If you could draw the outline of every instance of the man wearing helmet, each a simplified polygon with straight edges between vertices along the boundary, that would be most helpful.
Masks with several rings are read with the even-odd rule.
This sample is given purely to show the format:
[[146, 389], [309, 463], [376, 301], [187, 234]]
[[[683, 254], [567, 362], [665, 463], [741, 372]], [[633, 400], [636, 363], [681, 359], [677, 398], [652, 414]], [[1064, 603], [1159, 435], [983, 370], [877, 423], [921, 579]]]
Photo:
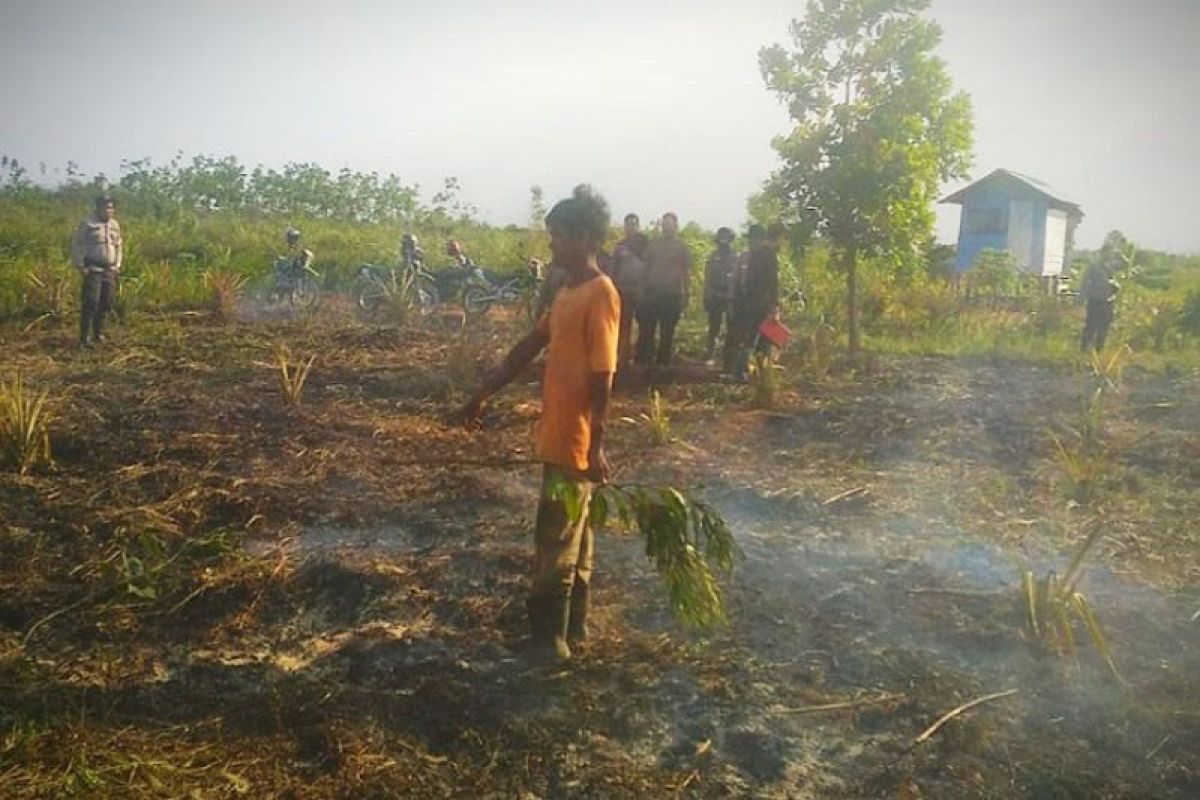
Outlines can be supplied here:
[[456, 267], [465, 270], [474, 267], [474, 263], [465, 252], [460, 243], [456, 240], [451, 239], [447, 242], [446, 251], [447, 255], [451, 257]]
[[293, 278], [297, 276], [302, 272], [310, 268], [314, 257], [313, 252], [300, 246], [301, 233], [296, 227], [289, 227], [286, 232], [285, 237], [289, 252], [290, 271]]
[[414, 234], [408, 233], [402, 237], [401, 246], [401, 260], [403, 265], [408, 268], [415, 267], [419, 267], [424, 265], [424, 254], [420, 246], [417, 238]]

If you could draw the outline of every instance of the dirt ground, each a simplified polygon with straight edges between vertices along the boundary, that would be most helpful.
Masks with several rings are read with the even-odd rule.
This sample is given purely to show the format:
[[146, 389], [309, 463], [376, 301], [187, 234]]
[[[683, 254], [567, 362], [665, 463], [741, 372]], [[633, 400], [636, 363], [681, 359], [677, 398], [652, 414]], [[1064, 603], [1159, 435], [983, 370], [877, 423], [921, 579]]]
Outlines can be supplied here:
[[[197, 315], [152, 318], [119, 329], [104, 348], [78, 354], [64, 329], [0, 329], [4, 376], [16, 369], [56, 398], [53, 471], [0, 476], [0, 797], [898, 798], [1191, 798], [1200, 792], [1200, 375], [1129, 372], [1102, 429], [1109, 460], [1099, 495], [1085, 507], [1067, 500], [1049, 432], [1067, 432], [1089, 387], [1079, 370], [1004, 361], [905, 358], [813, 380], [794, 373], [774, 410], [750, 409], [748, 392], [687, 361], [671, 373], [634, 376], [616, 402], [610, 452], [621, 481], [676, 484], [710, 500], [729, 521], [745, 556], [726, 586], [731, 626], [704, 635], [679, 629], [637, 540], [611, 531], [599, 535], [595, 635], [567, 669], [545, 671], [525, 663], [523, 593], [538, 472], [529, 462], [530, 428], [537, 415], [536, 373], [500, 397], [474, 435], [447, 423], [446, 415], [513, 336], [512, 327], [491, 323], [464, 337], [449, 319], [414, 328], [358, 324], [332, 314], [311, 320], [263, 319], [220, 327]], [[1082, 585], [1113, 647], [1119, 681], [1083, 636], [1074, 659], [1048, 652], [1027, 633], [1020, 589], [1023, 570], [1061, 572], [1092, 518], [1106, 530]], [[316, 360], [298, 409], [283, 404], [271, 355], [277, 342]], [[676, 441], [656, 447], [642, 421], [651, 384], [664, 394]], [[971, 699], [1016, 689], [957, 717], [923, 743], [914, 740], [942, 714]]]

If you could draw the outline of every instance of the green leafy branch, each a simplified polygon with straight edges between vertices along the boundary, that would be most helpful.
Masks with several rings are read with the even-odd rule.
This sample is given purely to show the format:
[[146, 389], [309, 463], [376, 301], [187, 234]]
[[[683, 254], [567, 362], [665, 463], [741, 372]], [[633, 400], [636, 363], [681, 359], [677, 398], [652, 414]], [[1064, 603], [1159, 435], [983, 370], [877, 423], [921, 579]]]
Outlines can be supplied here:
[[551, 487], [551, 496], [564, 504], [569, 520], [578, 521], [585, 512], [592, 527], [635, 530], [645, 539], [645, 551], [666, 587], [671, 611], [675, 618], [687, 626], [706, 629], [728, 622], [723, 592], [717, 576], [727, 576], [741, 555], [726, 522], [713, 507], [672, 487], [608, 484], [588, 493], [572, 482], [562, 480]]

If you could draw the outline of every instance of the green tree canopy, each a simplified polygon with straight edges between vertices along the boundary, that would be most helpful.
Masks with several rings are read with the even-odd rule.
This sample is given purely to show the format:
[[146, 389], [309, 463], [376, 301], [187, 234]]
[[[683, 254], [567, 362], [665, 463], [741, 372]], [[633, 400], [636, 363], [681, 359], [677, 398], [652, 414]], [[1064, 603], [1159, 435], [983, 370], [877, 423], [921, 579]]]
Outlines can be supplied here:
[[752, 208], [781, 207], [785, 221], [802, 239], [818, 234], [830, 240], [847, 272], [850, 347], [858, 349], [856, 266], [858, 257], [885, 258], [902, 267], [919, 265], [933, 237], [934, 203], [942, 182], [965, 175], [971, 159], [973, 125], [970, 101], [964, 92], [955, 93], [943, 61], [932, 54], [942, 35], [938, 24], [922, 16], [930, 0], [810, 0], [805, 17], [791, 24], [792, 48], [776, 45], [760, 50], [760, 65], [767, 87], [786, 103], [794, 123], [792, 131], [772, 142], [783, 163], [767, 182], [762, 193], [776, 202], [752, 201]]

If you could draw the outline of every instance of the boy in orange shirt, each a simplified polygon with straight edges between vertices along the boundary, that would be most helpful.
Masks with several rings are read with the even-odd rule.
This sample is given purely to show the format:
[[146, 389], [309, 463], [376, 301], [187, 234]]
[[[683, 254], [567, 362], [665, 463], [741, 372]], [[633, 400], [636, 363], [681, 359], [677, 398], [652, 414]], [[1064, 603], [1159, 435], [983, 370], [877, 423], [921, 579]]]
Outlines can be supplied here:
[[[543, 407], [536, 438], [536, 458], [545, 465], [535, 528], [535, 558], [529, 597], [527, 601], [534, 654], [545, 659], [566, 660], [571, 656], [568, 641], [578, 643], [587, 637], [586, 621], [593, 552], [593, 533], [585, 520], [593, 486], [607, 482], [608, 467], [603, 448], [607, 411], [617, 359], [620, 306], [617, 290], [597, 264], [597, 254], [609, 230], [609, 210], [606, 201], [586, 185], [575, 188], [571, 198], [559, 202], [546, 217], [554, 263], [566, 270], [566, 282], [537, 326], [511, 349], [500, 368], [468, 402], [461, 413], [469, 425], [478, 421], [485, 400], [514, 379], [544, 349], [548, 349], [543, 380]], [[583, 514], [573, 523], [555, 491], [564, 483], [583, 500]]]

